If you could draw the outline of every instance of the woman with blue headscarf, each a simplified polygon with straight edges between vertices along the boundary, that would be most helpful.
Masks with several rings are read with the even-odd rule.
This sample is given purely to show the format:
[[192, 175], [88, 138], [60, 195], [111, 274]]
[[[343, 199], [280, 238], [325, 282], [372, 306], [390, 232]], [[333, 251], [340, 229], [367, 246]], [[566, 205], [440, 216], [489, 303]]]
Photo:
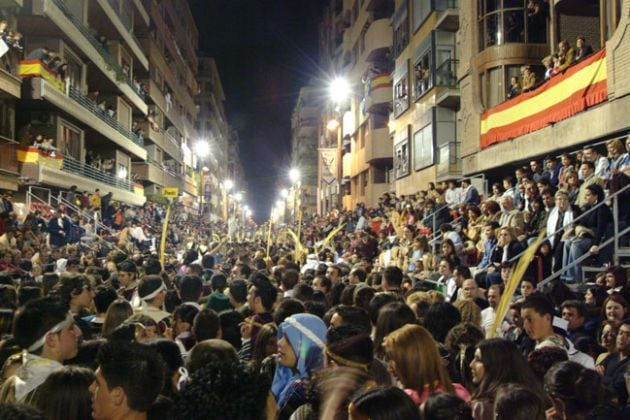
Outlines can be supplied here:
[[288, 419], [295, 410], [306, 401], [306, 387], [307, 381], [313, 372], [323, 368], [323, 353], [326, 343], [326, 327], [323, 321], [316, 316], [309, 314], [296, 314], [289, 317], [280, 325], [278, 335], [278, 354], [277, 365], [272, 385], [272, 392], [277, 402], [278, 414], [278, 419]]

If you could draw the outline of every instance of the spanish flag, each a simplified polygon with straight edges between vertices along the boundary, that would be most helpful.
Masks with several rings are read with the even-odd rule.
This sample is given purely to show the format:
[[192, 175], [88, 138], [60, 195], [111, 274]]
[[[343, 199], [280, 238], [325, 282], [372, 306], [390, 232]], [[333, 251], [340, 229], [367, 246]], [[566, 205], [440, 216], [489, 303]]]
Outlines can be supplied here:
[[392, 81], [391, 77], [389, 73], [381, 73], [372, 77], [370, 84], [371, 90], [375, 90], [381, 88], [388, 88], [392, 87]]
[[24, 79], [36, 77], [40, 77], [44, 79], [61, 91], [65, 90], [65, 83], [59, 79], [56, 73], [47, 67], [39, 60], [23, 60], [19, 63], [18, 70], [18, 75]]
[[572, 116], [607, 99], [607, 67], [605, 50], [601, 50], [582, 61], [570, 67], [563, 73], [555, 76], [534, 90], [522, 94], [490, 109], [482, 115], [481, 124], [481, 147], [486, 148], [490, 145], [533, 132]]
[[63, 155], [59, 153], [48, 153], [35, 147], [23, 146], [18, 146], [17, 159], [21, 163], [31, 163], [51, 167], [60, 170], [63, 168]]

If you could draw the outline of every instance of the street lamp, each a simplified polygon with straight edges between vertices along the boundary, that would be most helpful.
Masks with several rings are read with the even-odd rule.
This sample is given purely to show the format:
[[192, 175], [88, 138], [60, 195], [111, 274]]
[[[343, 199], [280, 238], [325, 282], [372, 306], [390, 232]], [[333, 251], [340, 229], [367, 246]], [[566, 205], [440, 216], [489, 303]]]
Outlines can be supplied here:
[[230, 179], [226, 179], [223, 183], [225, 190], [229, 192], [234, 186], [234, 182]]
[[344, 101], [349, 98], [351, 91], [350, 86], [348, 82], [345, 78], [337, 77], [331, 81], [329, 88], [329, 94], [334, 104], [338, 105]]
[[285, 188], [283, 188], [280, 192], [280, 196], [284, 199], [286, 199], [288, 197], [289, 193], [289, 191]]
[[210, 155], [210, 143], [206, 140], [199, 140], [194, 146], [194, 151], [198, 158], [202, 159]]
[[299, 181], [300, 177], [300, 173], [299, 169], [295, 168], [291, 168], [289, 172], [289, 177], [292, 183], [294, 184]]
[[327, 127], [330, 131], [337, 131], [337, 185], [338, 189], [337, 196], [337, 204], [340, 209], [342, 206], [342, 196], [341, 192], [342, 186], [341, 184], [343, 167], [342, 164], [343, 144], [342, 139], [343, 123], [342, 116], [343, 104], [350, 99], [352, 92], [351, 87], [347, 80], [341, 77], [337, 77], [332, 80], [329, 86], [329, 95], [337, 113], [339, 118], [332, 119], [328, 122]]

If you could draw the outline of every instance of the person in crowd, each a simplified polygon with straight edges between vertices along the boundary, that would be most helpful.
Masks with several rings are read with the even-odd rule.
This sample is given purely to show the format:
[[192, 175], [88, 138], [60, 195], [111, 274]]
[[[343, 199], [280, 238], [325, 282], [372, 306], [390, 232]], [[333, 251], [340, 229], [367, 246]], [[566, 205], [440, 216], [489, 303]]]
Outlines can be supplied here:
[[50, 420], [79, 420], [92, 418], [92, 400], [89, 388], [95, 380], [95, 375], [93, 371], [87, 368], [72, 366], [65, 366], [52, 372], [40, 387], [40, 391], [34, 405], [40, 409], [46, 416]]
[[89, 388], [92, 395], [92, 414], [94, 419], [111, 420], [123, 418], [143, 418], [151, 408], [163, 387], [165, 379], [165, 369], [164, 362], [156, 351], [145, 345], [134, 343], [105, 343], [100, 349], [96, 359], [98, 366], [94, 381]]
[[358, 419], [369, 418], [374, 420], [399, 419], [420, 420], [421, 418], [419, 409], [410, 398], [403, 392], [397, 388], [390, 386], [388, 387], [376, 387], [368, 390], [356, 397], [349, 406], [347, 412], [350, 419]]
[[586, 38], [581, 35], [576, 38], [575, 58], [575, 62], [581, 61], [583, 59], [593, 54], [593, 50], [592, 46], [586, 43]]
[[575, 59], [575, 52], [573, 48], [569, 44], [566, 40], [561, 40], [558, 46], [558, 54], [560, 65], [557, 70], [557, 74], [558, 73], [564, 72], [568, 67], [574, 63]]
[[278, 412], [278, 418], [289, 418], [294, 411], [305, 402], [306, 382], [314, 372], [322, 368], [323, 364], [323, 354], [326, 344], [326, 327], [322, 320], [312, 314], [297, 314], [289, 317], [278, 327], [278, 365], [276, 369], [271, 388], [272, 393], [276, 401]]
[[501, 199], [501, 206], [503, 211], [499, 220], [500, 227], [508, 227], [513, 229], [516, 236], [521, 235], [524, 231], [525, 226], [524, 221], [523, 213], [516, 207], [514, 199], [509, 196], [504, 194]]
[[50, 373], [61, 367], [63, 362], [77, 356], [79, 339], [81, 335], [80, 329], [75, 325], [74, 318], [62, 301], [53, 297], [44, 297], [29, 302], [20, 308], [16, 314], [13, 327], [13, 337], [16, 343], [20, 348], [25, 350], [22, 360], [22, 366], [0, 387], [0, 402], [19, 402], [31, 404], [38, 396], [40, 388]]
[[510, 86], [506, 96], [509, 100], [517, 96], [521, 93], [521, 84], [518, 76], [512, 76], [510, 80]]
[[564, 277], [565, 281], [572, 282], [582, 282], [582, 277], [581, 264], [571, 264], [587, 252], [593, 254], [604, 253], [604, 249], [600, 249], [600, 244], [611, 235], [610, 229], [612, 218], [612, 213], [610, 209], [607, 205], [597, 205], [604, 201], [605, 195], [602, 187], [596, 184], [592, 184], [586, 187], [584, 197], [584, 205], [581, 210], [585, 213], [577, 223], [573, 224], [576, 226], [568, 231], [570, 236], [564, 243], [563, 260], [563, 267], [567, 267]]
[[530, 390], [540, 398], [545, 401], [545, 394], [539, 381], [514, 343], [500, 338], [493, 338], [481, 341], [478, 345], [473, 359], [470, 365], [473, 381], [478, 386], [472, 397], [473, 416], [477, 420], [493, 419], [496, 396], [499, 387], [509, 384], [518, 384]]
[[442, 362], [437, 345], [429, 332], [419, 325], [407, 325], [389, 334], [385, 339], [385, 351], [391, 373], [403, 386], [406, 392], [416, 405], [422, 405], [427, 399], [431, 393], [440, 392], [455, 394], [468, 403], [470, 399], [470, 393], [461, 385], [452, 383]]
[[533, 293], [526, 298], [522, 304], [521, 309], [521, 314], [524, 324], [524, 328], [529, 337], [537, 342], [536, 348], [542, 348], [546, 346], [555, 346], [566, 350], [570, 360], [574, 361], [590, 369], [595, 369], [594, 360], [589, 356], [577, 350], [570, 340], [555, 332], [554, 327], [554, 310], [553, 305], [547, 297], [538, 293]]
[[599, 153], [598, 149], [592, 146], [588, 146], [583, 149], [583, 155], [584, 161], [592, 162], [594, 166], [594, 175], [598, 178], [602, 180], [608, 180], [610, 177], [610, 162], [607, 157]]

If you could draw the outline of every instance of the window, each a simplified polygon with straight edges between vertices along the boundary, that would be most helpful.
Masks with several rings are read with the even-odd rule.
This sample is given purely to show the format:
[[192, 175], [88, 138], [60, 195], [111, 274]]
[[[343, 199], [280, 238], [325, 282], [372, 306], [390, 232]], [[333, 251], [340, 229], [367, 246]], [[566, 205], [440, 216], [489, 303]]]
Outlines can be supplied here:
[[373, 168], [372, 166], [373, 182], [374, 184], [378, 184], [387, 183], [387, 168], [382, 168], [375, 166]]
[[64, 45], [64, 57], [67, 63], [66, 83], [69, 83], [70, 86], [78, 90], [78, 91], [82, 91], [83, 81], [83, 72], [84, 66], [82, 62], [74, 53], [70, 52], [68, 48]]
[[400, 8], [395, 13], [392, 19], [394, 31], [393, 36], [393, 56], [398, 57], [409, 43], [409, 23], [407, 5], [407, 1], [404, 1]]
[[413, 0], [413, 28], [414, 32], [416, 32], [431, 12], [431, 4], [432, 0]]
[[64, 155], [70, 156], [77, 160], [81, 160], [82, 138], [82, 131], [66, 122], [62, 121], [60, 126], [61, 130], [61, 135], [58, 142], [57, 147]]
[[413, 138], [414, 171], [418, 171], [434, 164], [434, 158], [433, 125], [429, 124], [414, 133]]
[[395, 175], [397, 179], [402, 178], [408, 175], [410, 171], [409, 158], [409, 145], [408, 126], [405, 130], [404, 137], [395, 143], [394, 150], [394, 159]]
[[10, 139], [14, 139], [14, 132], [15, 110], [14, 106], [11, 100], [0, 99], [0, 136]]
[[547, 39], [547, 5], [541, 1], [513, 0], [478, 0], [480, 44], [480, 50], [496, 45], [508, 43], [530, 43], [545, 44]]
[[419, 99], [433, 87], [433, 72], [431, 64], [432, 49], [429, 49], [422, 54], [417, 60], [414, 65], [414, 99]]
[[397, 117], [399, 116], [409, 108], [409, 96], [408, 92], [409, 82], [407, 67], [405, 64], [404, 72], [394, 79], [393, 100], [393, 104], [394, 116]]

